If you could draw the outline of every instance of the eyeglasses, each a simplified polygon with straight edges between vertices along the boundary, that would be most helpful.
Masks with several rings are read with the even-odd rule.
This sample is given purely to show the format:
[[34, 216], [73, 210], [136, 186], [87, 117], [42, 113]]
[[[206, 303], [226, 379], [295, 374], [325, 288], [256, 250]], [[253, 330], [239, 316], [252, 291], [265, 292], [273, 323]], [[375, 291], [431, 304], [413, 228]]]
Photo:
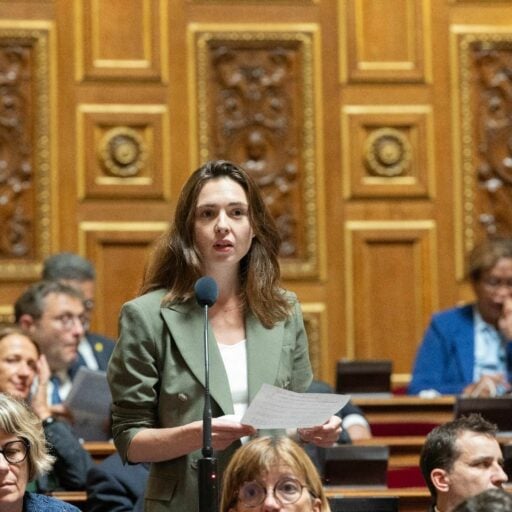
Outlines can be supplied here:
[[499, 278], [490, 276], [492, 277], [483, 278], [482, 281], [485, 286], [491, 291], [497, 291], [499, 288], [504, 287], [508, 289], [508, 290], [512, 290], [512, 278], [504, 279]]
[[[307, 486], [300, 483], [297, 479], [288, 477], [279, 480], [275, 485], [272, 490], [274, 497], [283, 505], [297, 503], [302, 494], [303, 489]], [[243, 484], [238, 493], [238, 499], [244, 507], [251, 508], [256, 507], [262, 504], [265, 500], [268, 493], [266, 489], [259, 483], [255, 481], [251, 481]]]
[[30, 445], [27, 440], [14, 440], [6, 443], [0, 451], [3, 455], [7, 462], [11, 464], [19, 464], [25, 460], [29, 451]]
[[70, 313], [64, 313], [53, 318], [58, 322], [59, 322], [62, 329], [67, 330], [71, 330], [75, 326], [76, 322], [80, 323], [82, 327], [86, 324], [86, 320], [84, 315], [74, 315]]

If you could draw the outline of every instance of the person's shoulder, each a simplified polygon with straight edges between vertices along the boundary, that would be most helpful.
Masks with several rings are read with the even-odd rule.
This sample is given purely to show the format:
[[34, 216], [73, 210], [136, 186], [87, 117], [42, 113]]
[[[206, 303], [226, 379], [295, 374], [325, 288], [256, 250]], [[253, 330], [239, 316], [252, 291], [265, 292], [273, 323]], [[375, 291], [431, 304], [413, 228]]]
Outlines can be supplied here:
[[294, 305], [299, 302], [299, 300], [295, 292], [294, 292], [290, 290], [282, 289], [282, 293], [288, 302], [292, 305]]
[[132, 306], [135, 307], [148, 308], [146, 307], [154, 308], [156, 304], [159, 307], [162, 303], [162, 301], [166, 293], [166, 289], [158, 289], [136, 297], [125, 303], [123, 307], [128, 307]]
[[46, 512], [80, 512], [80, 509], [62, 500], [41, 494], [26, 492], [24, 498], [24, 506], [23, 510], [27, 512], [38, 512], [43, 510]]
[[457, 319], [472, 318], [473, 314], [473, 304], [463, 304], [465, 305], [460, 305], [447, 309], [434, 313], [432, 317], [433, 322], [451, 322]]

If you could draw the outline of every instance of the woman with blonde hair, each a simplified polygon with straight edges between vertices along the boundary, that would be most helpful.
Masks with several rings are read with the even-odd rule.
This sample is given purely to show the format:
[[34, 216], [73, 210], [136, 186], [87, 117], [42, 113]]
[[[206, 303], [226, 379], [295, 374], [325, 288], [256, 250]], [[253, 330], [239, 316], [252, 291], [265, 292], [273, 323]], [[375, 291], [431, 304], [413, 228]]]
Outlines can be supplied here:
[[330, 512], [330, 507], [324, 492], [320, 477], [310, 458], [298, 444], [286, 437], [264, 437], [254, 439], [240, 448], [232, 458], [224, 474], [220, 512], [240, 512], [249, 509], [256, 512], [285, 510], [291, 512]]
[[76, 512], [80, 510], [76, 507], [60, 500], [43, 495], [32, 493], [26, 491], [27, 483], [31, 480], [42, 475], [51, 469], [54, 459], [48, 452], [44, 433], [40, 419], [36, 415], [25, 403], [7, 394], [0, 393], [0, 511], [5, 512]]

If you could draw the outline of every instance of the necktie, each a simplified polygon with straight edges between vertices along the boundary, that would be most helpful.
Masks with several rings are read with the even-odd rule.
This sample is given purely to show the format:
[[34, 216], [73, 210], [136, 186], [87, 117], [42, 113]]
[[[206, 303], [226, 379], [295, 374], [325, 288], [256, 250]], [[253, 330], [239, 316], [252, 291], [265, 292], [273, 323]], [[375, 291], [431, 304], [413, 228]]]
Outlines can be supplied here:
[[61, 382], [59, 377], [57, 376], [52, 376], [50, 379], [51, 383], [52, 381], [53, 387], [51, 397], [52, 406], [53, 405], [62, 403], [62, 401], [59, 392], [59, 387]]

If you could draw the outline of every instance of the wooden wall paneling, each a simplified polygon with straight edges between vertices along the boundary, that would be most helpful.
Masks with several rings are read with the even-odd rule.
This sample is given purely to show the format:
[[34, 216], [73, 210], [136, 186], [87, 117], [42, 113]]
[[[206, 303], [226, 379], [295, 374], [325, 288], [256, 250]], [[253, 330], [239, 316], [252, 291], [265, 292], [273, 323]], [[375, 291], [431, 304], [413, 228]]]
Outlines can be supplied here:
[[[56, 52], [55, 25], [49, 20], [15, 19], [6, 14], [0, 21], [0, 91], [1, 101], [0, 124], [0, 323], [10, 323], [13, 319], [12, 306], [29, 282], [39, 277], [42, 260], [51, 253], [56, 244], [57, 226], [55, 149], [56, 129], [55, 123], [56, 97]], [[18, 7], [13, 5], [13, 15]]]
[[430, 57], [430, 0], [338, 0], [340, 8], [340, 28], [339, 32], [340, 42], [340, 74], [341, 82], [377, 82], [381, 81], [402, 82], [423, 82], [427, 83], [431, 81]]
[[325, 249], [323, 219], [323, 172], [321, 108], [321, 67], [319, 45], [319, 27], [315, 24], [282, 24], [192, 24], [189, 28], [189, 69], [192, 162], [201, 162], [218, 157], [242, 164], [261, 187], [267, 204], [278, 225], [283, 241], [280, 252], [284, 277], [294, 279], [312, 278], [321, 279], [325, 276]]
[[14, 318], [13, 309], [12, 305], [1, 305], [0, 308], [0, 325], [7, 324], [14, 322]]
[[101, 79], [150, 80], [166, 82], [168, 78], [167, 65], [167, 2], [163, 0], [140, 0], [136, 1], [116, 0], [84, 0], [75, 3], [74, 19], [75, 23], [76, 81]]
[[401, 221], [348, 221], [345, 228], [346, 275], [347, 356], [355, 359], [390, 358], [393, 362], [394, 383], [408, 382], [417, 347], [432, 312], [437, 309], [437, 288], [436, 233], [435, 222], [428, 220], [421, 221], [405, 220]]
[[55, 127], [52, 113], [55, 101], [55, 63], [54, 28], [52, 23], [43, 21], [0, 20], [0, 63], [2, 107], [0, 133], [1, 144], [0, 165], [0, 223], [2, 227], [0, 235], [0, 280], [24, 280], [36, 278], [40, 272], [40, 262], [50, 253], [55, 237], [54, 217], [56, 213], [54, 191], [54, 147]]
[[167, 229], [169, 223], [159, 222], [103, 222], [84, 222], [79, 224], [79, 231], [80, 253], [95, 262], [97, 274], [96, 305], [91, 329], [116, 339], [118, 335], [117, 328], [117, 321], [120, 309], [123, 303], [135, 297], [142, 280], [144, 269], [150, 253], [152, 245], [159, 235]]
[[77, 152], [78, 196], [79, 200], [98, 198], [134, 199], [139, 198], [170, 199], [170, 188], [169, 127], [168, 111], [166, 105], [118, 105], [114, 104], [98, 105], [78, 105], [77, 114]]
[[456, 179], [455, 201], [456, 231], [456, 277], [461, 280], [465, 277], [465, 255], [483, 238], [495, 236], [512, 236], [512, 146], [510, 142], [512, 135], [512, 102], [509, 91], [512, 82], [506, 70], [512, 65], [512, 28], [483, 25], [453, 25], [451, 29], [451, 66], [453, 71], [452, 92], [454, 99], [454, 167], [453, 172]]
[[333, 382], [334, 366], [330, 364], [327, 349], [327, 309], [325, 304], [320, 302], [307, 302], [301, 304], [305, 326], [307, 332], [309, 345], [309, 353], [315, 379], [324, 380], [328, 382]]
[[433, 199], [435, 195], [435, 178], [432, 110], [430, 106], [414, 105], [365, 106], [361, 105], [343, 106], [341, 115], [342, 131], [341, 145], [342, 149], [344, 173], [344, 195], [346, 199], [363, 198], [383, 198], [412, 197]]

